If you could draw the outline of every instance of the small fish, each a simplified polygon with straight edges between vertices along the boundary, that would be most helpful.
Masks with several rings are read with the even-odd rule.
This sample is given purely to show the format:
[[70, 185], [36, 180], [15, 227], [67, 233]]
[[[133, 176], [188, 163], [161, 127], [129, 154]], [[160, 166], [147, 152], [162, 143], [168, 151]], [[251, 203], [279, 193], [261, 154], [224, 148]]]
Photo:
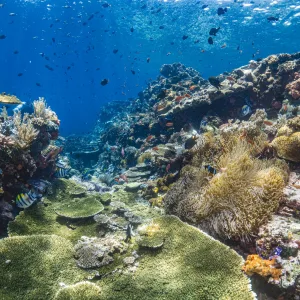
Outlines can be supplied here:
[[216, 35], [221, 28], [219, 27], [217, 28], [211, 28], [209, 34], [209, 35], [216, 36]]
[[55, 70], [54, 69], [48, 65], [45, 65], [45, 69], [46, 68], [51, 71]]
[[136, 72], [133, 70], [131, 70], [131, 72], [134, 76]]
[[146, 139], [146, 142], [148, 142], [154, 138], [154, 136], [153, 135], [149, 135]]
[[20, 52], [17, 50], [16, 50], [12, 53], [17, 54]]
[[208, 79], [210, 83], [210, 84], [214, 86], [218, 89], [220, 88], [220, 80], [216, 77], [212, 76], [208, 78]]
[[213, 175], [216, 175], [217, 174], [217, 170], [211, 166], [209, 165], [205, 165], [204, 167], [207, 171]]
[[156, 146], [151, 149], [154, 151], [158, 151], [160, 149]]
[[5, 39], [7, 37], [4, 35], [0, 35], [0, 39]]
[[106, 3], [102, 4], [103, 9], [104, 8], [107, 8], [111, 6], [109, 5], [111, 4]]
[[160, 27], [159, 25], [159, 29], [164, 29], [165, 28], [162, 24]]
[[244, 117], [248, 115], [252, 112], [251, 107], [248, 105], [244, 105], [241, 110], [241, 116]]
[[197, 85], [193, 85], [189, 87], [190, 92], [191, 91], [195, 91], [194, 90], [200, 87]]
[[173, 127], [174, 123], [173, 125], [173, 122], [168, 122], [164, 125], [166, 125], [166, 127]]
[[36, 86], [41, 87], [41, 84], [40, 83], [36, 83]]
[[54, 175], [57, 178], [64, 178], [68, 176], [71, 169], [69, 168], [61, 167], [57, 167], [55, 172]]
[[264, 120], [263, 123], [268, 126], [272, 126], [273, 124], [274, 123], [268, 120]]
[[208, 38], [208, 43], [211, 45], [213, 45], [213, 38], [211, 37]]
[[130, 29], [131, 32], [134, 32], [134, 28], [132, 26]]
[[201, 9], [206, 9], [208, 6], [209, 5], [202, 5]]
[[134, 235], [135, 235], [133, 231], [133, 227], [129, 222], [126, 228], [126, 237], [125, 242], [129, 242]]
[[187, 35], [183, 35], [182, 40], [185, 40], [189, 37]]
[[166, 172], [168, 173], [171, 167], [171, 166], [170, 162], [166, 167]]
[[221, 47], [222, 49], [225, 48], [227, 48], [225, 47], [227, 46], [225, 42]]
[[103, 86], [104, 86], [108, 84], [109, 82], [109, 80], [108, 79], [104, 79], [99, 83]]
[[123, 180], [127, 183], [128, 183], [128, 179], [126, 175], [124, 174], [122, 174], [118, 177]]
[[88, 21], [92, 20], [94, 18], [94, 14], [92, 14], [88, 19]]
[[36, 194], [34, 192], [30, 191], [27, 193], [22, 193], [17, 195], [16, 200], [16, 204], [19, 208], [23, 208], [24, 209], [29, 207], [38, 200], [38, 198]]
[[9, 16], [16, 16], [16, 13], [10, 13]]
[[118, 51], [118, 49], [114, 49], [113, 52], [115, 55]]
[[217, 9], [217, 13], [219, 16], [225, 14], [226, 11], [227, 13], [227, 8], [224, 8], [220, 7]]
[[24, 73], [18, 73], [18, 77], [21, 77], [23, 74]]
[[266, 19], [270, 22], [280, 21], [279, 20], [279, 18], [272, 16], [271, 16]]
[[52, 38], [52, 42], [55, 43], [56, 42], [55, 38]]
[[122, 147], [121, 152], [122, 157], [125, 157], [125, 152], [124, 147]]
[[150, 58], [148, 57], [146, 61], [147, 61], [148, 64], [150, 62]]

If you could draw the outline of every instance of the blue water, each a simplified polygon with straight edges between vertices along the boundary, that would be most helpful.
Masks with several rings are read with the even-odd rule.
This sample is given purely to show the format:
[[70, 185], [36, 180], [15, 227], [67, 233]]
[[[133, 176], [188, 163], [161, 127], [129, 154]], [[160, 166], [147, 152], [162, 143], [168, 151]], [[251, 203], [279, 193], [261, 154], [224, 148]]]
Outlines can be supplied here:
[[[0, 4], [4, 4], [0, 9], [0, 36], [5, 35], [6, 39], [0, 39], [0, 91], [16, 95], [23, 101], [29, 102], [41, 96], [45, 97], [52, 109], [56, 111], [61, 120], [61, 133], [65, 135], [73, 133], [85, 133], [92, 130], [102, 105], [109, 101], [137, 97], [138, 92], [145, 88], [147, 83], [158, 76], [161, 65], [165, 63], [181, 62], [196, 69], [206, 78], [246, 64], [251, 60], [282, 52], [296, 52], [300, 50], [300, 1], [232, 1], [196, 1], [192, 0], [146, 1], [123, 0], [97, 1], [80, 1], [44, 0], [38, 1], [0, 0]], [[209, 29], [221, 26], [213, 45], [208, 45]], [[226, 14], [218, 16], [216, 12], [218, 7], [229, 8]], [[270, 22], [266, 19], [271, 16], [278, 17], [280, 21]], [[110, 82], [105, 86], [101, 86], [100, 81], [106, 78]], [[103, 3], [108, 3], [110, 7], [104, 8]], [[203, 10], [203, 5], [209, 6]], [[112, 53], [117, 48], [117, 54]], [[185, 34], [188, 38], [183, 40]], [[46, 65], [54, 70], [49, 70]]]

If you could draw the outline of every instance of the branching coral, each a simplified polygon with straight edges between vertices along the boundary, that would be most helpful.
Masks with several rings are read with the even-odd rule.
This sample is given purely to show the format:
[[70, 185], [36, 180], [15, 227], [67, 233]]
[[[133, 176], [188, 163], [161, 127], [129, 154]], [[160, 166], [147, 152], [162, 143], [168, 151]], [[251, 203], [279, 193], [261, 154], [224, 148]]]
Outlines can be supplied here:
[[282, 275], [282, 270], [278, 265], [278, 264], [275, 257], [269, 260], [262, 259], [259, 255], [248, 255], [247, 259], [242, 269], [246, 274], [250, 276], [256, 273], [264, 277], [269, 277], [271, 276], [274, 280], [278, 281], [279, 280], [281, 275]]
[[1, 111], [0, 116], [3, 120], [4, 121], [6, 121], [8, 119], [8, 115], [7, 110], [5, 106], [3, 106]]
[[40, 97], [39, 100], [34, 101], [33, 103], [34, 111], [35, 123], [39, 123], [39, 125], [42, 125], [48, 121], [51, 121], [59, 125], [59, 121], [57, 116], [55, 112], [51, 110], [51, 108], [47, 106], [46, 102], [44, 98]]
[[16, 142], [21, 149], [25, 149], [30, 147], [31, 143], [34, 141], [37, 136], [39, 132], [34, 127], [30, 118], [28, 114], [24, 114], [23, 119], [20, 111], [14, 113], [13, 121], [15, 129], [14, 131], [15, 135], [15, 138]]

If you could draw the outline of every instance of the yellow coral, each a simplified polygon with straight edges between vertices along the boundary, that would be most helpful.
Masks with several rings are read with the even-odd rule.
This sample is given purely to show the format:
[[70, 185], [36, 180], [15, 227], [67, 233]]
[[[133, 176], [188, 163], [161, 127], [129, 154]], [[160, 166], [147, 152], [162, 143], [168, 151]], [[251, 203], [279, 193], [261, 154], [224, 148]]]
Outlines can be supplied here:
[[300, 162], [300, 132], [296, 132], [288, 136], [279, 136], [274, 139], [271, 144], [271, 146], [273, 146], [276, 151], [278, 156], [285, 159], [295, 162]]
[[143, 163], [147, 160], [151, 160], [152, 156], [151, 152], [145, 152], [139, 156], [137, 162], [140, 163], [138, 164]]
[[38, 135], [39, 131], [35, 129], [30, 118], [28, 114], [24, 114], [23, 119], [20, 111], [14, 113], [13, 121], [15, 129], [15, 139], [19, 147], [23, 149], [28, 148]]
[[274, 280], [279, 280], [281, 275], [282, 275], [282, 269], [280, 268], [276, 268], [276, 259], [274, 258], [270, 260], [266, 260], [262, 259], [259, 255], [248, 255], [247, 259], [242, 269], [246, 274], [250, 276], [254, 274], [255, 273], [265, 277], [271, 276]]

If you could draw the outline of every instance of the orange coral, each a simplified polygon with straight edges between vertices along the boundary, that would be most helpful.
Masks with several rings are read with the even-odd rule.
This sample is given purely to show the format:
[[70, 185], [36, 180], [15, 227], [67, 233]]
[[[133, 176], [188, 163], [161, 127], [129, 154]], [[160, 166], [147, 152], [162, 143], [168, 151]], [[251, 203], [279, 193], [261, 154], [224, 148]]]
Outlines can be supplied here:
[[247, 259], [242, 269], [246, 274], [250, 276], [256, 273], [264, 277], [270, 276], [275, 280], [279, 280], [281, 275], [282, 275], [282, 269], [277, 267], [276, 257], [269, 260], [262, 259], [259, 255], [248, 255]]

